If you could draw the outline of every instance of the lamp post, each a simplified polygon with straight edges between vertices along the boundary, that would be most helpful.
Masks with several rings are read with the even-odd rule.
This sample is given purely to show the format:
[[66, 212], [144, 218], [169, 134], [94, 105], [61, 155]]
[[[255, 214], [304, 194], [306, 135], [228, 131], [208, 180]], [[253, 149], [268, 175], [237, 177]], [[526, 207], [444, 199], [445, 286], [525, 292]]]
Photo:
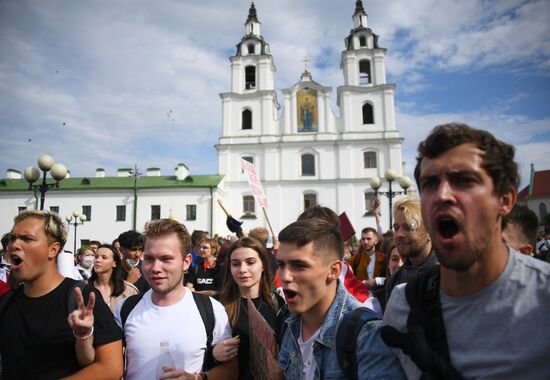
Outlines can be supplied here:
[[389, 169], [385, 171], [384, 177], [388, 183], [388, 191], [381, 191], [377, 190], [381, 187], [381, 180], [378, 176], [371, 179], [370, 184], [371, 188], [375, 191], [375, 197], [379, 194], [386, 196], [389, 200], [390, 229], [394, 228], [393, 227], [393, 222], [392, 199], [397, 195], [403, 194], [407, 195], [407, 190], [412, 184], [412, 180], [408, 176], [404, 176], [400, 178], [399, 183], [403, 190], [404, 191], [392, 191], [392, 182], [397, 178], [397, 174], [394, 169]]
[[[24, 177], [29, 183], [29, 190], [33, 190], [35, 193], [39, 191], [41, 195], [40, 210], [44, 209], [45, 194], [48, 190], [59, 187], [59, 182], [64, 179], [67, 174], [67, 168], [62, 164], [56, 163], [52, 157], [48, 155], [43, 155], [39, 157], [37, 164], [43, 173], [42, 184], [32, 184], [40, 178], [40, 170], [32, 165], [24, 170]], [[49, 170], [52, 178], [57, 182], [53, 183], [46, 183], [46, 175]]]
[[[79, 224], [82, 225], [87, 219], [86, 215], [80, 215], [78, 212], [74, 211], [71, 217], [70, 215], [64, 218], [68, 222], [68, 224], [74, 226], [74, 249], [73, 254], [76, 255], [77, 239], [77, 228]], [[73, 219], [74, 216], [74, 221], [72, 224], [71, 222]]]
[[131, 174], [133, 178], [133, 193], [134, 197], [133, 218], [133, 230], [136, 231], [137, 217], [137, 180], [138, 180], [141, 173], [138, 169], [137, 164], [135, 164], [134, 169], [130, 171]]

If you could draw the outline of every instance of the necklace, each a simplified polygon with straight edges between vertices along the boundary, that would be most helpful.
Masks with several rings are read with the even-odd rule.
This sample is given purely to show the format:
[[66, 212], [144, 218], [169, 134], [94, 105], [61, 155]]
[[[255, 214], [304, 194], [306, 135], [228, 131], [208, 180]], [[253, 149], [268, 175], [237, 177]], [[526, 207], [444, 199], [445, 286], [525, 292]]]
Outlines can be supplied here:
[[[97, 282], [98, 281], [94, 282], [94, 287], [99, 290], [103, 298], [105, 303], [110, 306], [111, 305], [112, 297], [112, 291], [110, 287], [109, 286], [105, 287], [100, 285], [99, 286]], [[104, 292], [107, 290], [107, 293]]]
[[[247, 306], [244, 305], [247, 304], [247, 299], [245, 299], [241, 298], [241, 302], [240, 303], [242, 308], [247, 316], [248, 316]], [[259, 302], [257, 306], [256, 305], [254, 302], [256, 300], [252, 299], [252, 301], [257, 310], [261, 313], [260, 311], [263, 304], [263, 300], [260, 298], [259, 297]]]

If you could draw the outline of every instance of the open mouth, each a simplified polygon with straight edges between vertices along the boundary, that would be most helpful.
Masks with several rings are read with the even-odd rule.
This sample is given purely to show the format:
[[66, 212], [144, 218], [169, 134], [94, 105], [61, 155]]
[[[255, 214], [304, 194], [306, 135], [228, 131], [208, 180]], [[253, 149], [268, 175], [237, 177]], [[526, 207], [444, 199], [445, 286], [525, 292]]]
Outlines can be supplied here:
[[453, 220], [449, 218], [442, 218], [438, 223], [438, 230], [439, 232], [444, 238], [449, 239], [455, 236], [459, 231], [459, 229], [457, 223]]
[[287, 289], [285, 289], [283, 290], [285, 297], [286, 300], [291, 300], [295, 297], [297, 296], [297, 292]]
[[22, 263], [23, 262], [21, 258], [16, 255], [12, 255], [14, 254], [10, 255], [9, 260], [11, 263], [12, 269], [17, 269]]

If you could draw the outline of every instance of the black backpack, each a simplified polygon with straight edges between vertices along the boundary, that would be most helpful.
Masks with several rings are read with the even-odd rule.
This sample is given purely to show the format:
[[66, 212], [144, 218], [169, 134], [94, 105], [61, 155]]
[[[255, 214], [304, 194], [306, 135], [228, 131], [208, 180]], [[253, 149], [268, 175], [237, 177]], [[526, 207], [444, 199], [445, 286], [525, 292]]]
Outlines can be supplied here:
[[403, 333], [391, 326], [383, 326], [381, 332], [382, 339], [388, 346], [402, 349], [405, 354], [409, 355], [411, 359], [423, 373], [420, 379], [424, 380], [433, 379], [439, 379], [460, 380], [464, 377], [451, 365], [450, 356], [439, 295], [440, 266], [435, 266], [406, 283], [405, 294], [410, 310], [407, 322], [407, 333]]
[[[336, 338], [336, 350], [338, 362], [347, 379], [352, 380], [356, 380], [359, 378], [357, 372], [357, 357], [356, 352], [357, 338], [363, 326], [368, 322], [380, 319], [378, 315], [373, 311], [365, 307], [360, 307], [350, 311], [344, 315], [338, 326]], [[286, 303], [280, 310], [277, 316], [277, 322], [276, 329], [277, 339], [280, 347], [286, 328], [286, 321], [290, 314]]]
[[[213, 354], [212, 339], [213, 341], [213, 332], [215, 324], [215, 318], [212, 303], [209, 296], [199, 293], [193, 292], [193, 297], [198, 309], [204, 324], [207, 336], [206, 349], [203, 362], [203, 371], [206, 371], [216, 366], [216, 363]], [[141, 293], [127, 297], [122, 305], [120, 314], [123, 331], [127, 319], [130, 313], [143, 297], [144, 293]]]

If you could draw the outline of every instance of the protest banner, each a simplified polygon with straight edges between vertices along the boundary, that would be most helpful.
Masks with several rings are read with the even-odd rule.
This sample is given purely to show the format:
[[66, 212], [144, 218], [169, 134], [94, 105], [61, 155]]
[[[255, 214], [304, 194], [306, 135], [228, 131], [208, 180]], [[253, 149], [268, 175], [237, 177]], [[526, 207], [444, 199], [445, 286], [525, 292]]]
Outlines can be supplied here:
[[277, 374], [271, 373], [271, 369], [268, 363], [268, 355], [272, 357], [276, 362], [277, 358], [277, 344], [274, 331], [256, 308], [250, 298], [248, 298], [248, 313], [249, 323], [250, 345], [250, 367], [252, 375], [256, 379], [272, 379], [277, 378]]
[[242, 170], [246, 173], [250, 189], [255, 199], [260, 205], [262, 207], [267, 207], [267, 200], [264, 193], [262, 186], [257, 176], [254, 164], [240, 158]]
[[266, 208], [267, 204], [267, 200], [260, 181], [257, 175], [254, 164], [247, 161], [241, 158], [240, 160], [242, 169], [246, 173], [250, 189], [255, 199], [261, 207], [269, 227], [272, 236], [275, 236], [271, 223], [267, 215]]

